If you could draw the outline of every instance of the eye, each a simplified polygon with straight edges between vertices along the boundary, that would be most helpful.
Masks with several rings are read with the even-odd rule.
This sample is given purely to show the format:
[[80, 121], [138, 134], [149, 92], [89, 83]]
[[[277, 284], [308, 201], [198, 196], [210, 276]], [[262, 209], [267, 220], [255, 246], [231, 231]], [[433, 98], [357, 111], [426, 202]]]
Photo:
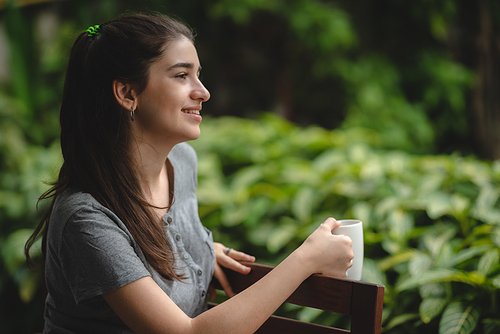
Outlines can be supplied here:
[[182, 79], [186, 79], [188, 74], [187, 73], [184, 73], [177, 75], [174, 77]]

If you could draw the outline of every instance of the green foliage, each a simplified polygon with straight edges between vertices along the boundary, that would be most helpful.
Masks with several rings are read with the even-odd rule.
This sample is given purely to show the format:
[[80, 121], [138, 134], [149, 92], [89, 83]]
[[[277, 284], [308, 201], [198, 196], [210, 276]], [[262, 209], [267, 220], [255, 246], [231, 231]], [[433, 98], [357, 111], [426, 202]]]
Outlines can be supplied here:
[[480, 315], [479, 308], [472, 305], [466, 306], [462, 303], [457, 302], [449, 305], [444, 312], [440, 322], [439, 333], [442, 334], [458, 334], [460, 333], [467, 334], [471, 333], [475, 329], [479, 319]]
[[229, 17], [239, 24], [249, 24], [252, 17], [262, 12], [269, 12], [281, 18], [284, 18], [293, 34], [309, 47], [323, 54], [330, 54], [338, 49], [348, 49], [356, 43], [356, 35], [353, 28], [347, 13], [334, 4], [313, 0], [274, 1], [256, 0], [235, 1], [227, 0], [220, 0], [211, 7], [211, 14], [214, 18]]
[[[471, 157], [451, 156], [423, 156], [379, 148], [379, 136], [369, 130], [358, 128], [329, 131], [318, 127], [299, 128], [273, 115], [267, 114], [257, 120], [231, 118], [205, 119], [202, 124], [202, 137], [192, 143], [199, 155], [199, 195], [201, 220], [214, 232], [214, 237], [232, 247], [245, 250], [257, 256], [258, 261], [276, 264], [294, 249], [327, 217], [362, 219], [364, 223], [366, 261], [362, 280], [386, 285], [384, 327], [387, 333], [415, 333], [425, 331], [444, 333], [478, 333], [489, 324], [499, 321], [497, 301], [500, 281], [500, 163], [481, 162]], [[320, 313], [306, 309], [300, 316], [312, 320], [321, 317]]]
[[[66, 56], [74, 35], [83, 29], [129, 10], [138, 11], [147, 8], [181, 16], [199, 31], [200, 52], [207, 77], [205, 82], [214, 95], [208, 106], [216, 111], [225, 105], [216, 103], [236, 96], [224, 106], [240, 116], [246, 103], [251, 113], [264, 108], [261, 95], [268, 94], [271, 107], [277, 103], [276, 87], [284, 81], [292, 86], [290, 93], [299, 119], [341, 129], [332, 132], [316, 126], [303, 129], [269, 115], [257, 121], [229, 118], [203, 121], [203, 138], [194, 142], [200, 157], [200, 215], [219, 241], [256, 255], [260, 261], [275, 264], [295, 248], [328, 216], [360, 218], [365, 224], [366, 252], [363, 280], [387, 285], [383, 328], [388, 333], [415, 333], [423, 330], [498, 333], [500, 326], [498, 311], [500, 224], [499, 195], [500, 164], [458, 156], [415, 156], [405, 152], [422, 153], [467, 150], [467, 93], [475, 79], [470, 70], [457, 62], [447, 51], [445, 43], [461, 5], [451, 0], [404, 3], [404, 12], [396, 1], [370, 7], [369, 2], [349, 8], [346, 2], [312, 0], [176, 1], [78, 1], [19, 8], [11, 0], [2, 11], [2, 25], [8, 37], [10, 80], [0, 88], [0, 332], [38, 332], [41, 308], [40, 279], [28, 271], [21, 253], [28, 234], [37, 223], [36, 200], [48, 187], [41, 181], [53, 181], [61, 162], [58, 141], [58, 114]], [[327, 323], [346, 321], [309, 309], [285, 309], [303, 320]], [[383, 31], [386, 22], [420, 32], [404, 44], [396, 31]], [[242, 96], [222, 89], [229, 84], [252, 94]], [[242, 71], [249, 66], [253, 81], [230, 75]], [[254, 70], [255, 58], [269, 65]], [[251, 59], [252, 63], [233, 63], [235, 58]], [[259, 31], [263, 18], [272, 24]], [[271, 54], [255, 49], [255, 45], [272, 50]], [[398, 52], [385, 49], [386, 45], [397, 45]], [[31, 255], [38, 257], [40, 250], [38, 244]], [[463, 142], [446, 144], [457, 137]]]
[[[220, 0], [210, 9], [214, 18], [230, 17], [238, 25], [250, 25], [254, 18], [256, 22], [265, 13], [284, 25], [287, 32], [283, 37], [287, 58], [279, 60], [279, 67], [285, 66], [287, 73], [296, 73], [297, 77], [308, 78], [296, 82], [290, 77], [293, 92], [309, 103], [302, 106], [302, 100], [293, 102], [313, 114], [309, 99], [312, 92], [306, 89], [309, 77], [318, 82], [328, 79], [341, 82], [338, 86], [330, 84], [330, 91], [324, 91], [324, 96], [333, 95], [332, 103], [344, 103], [342, 124], [344, 128], [360, 127], [372, 129], [380, 134], [381, 144], [390, 149], [401, 149], [414, 153], [433, 153], [446, 147], [446, 151], [457, 150], [456, 143], [448, 143], [450, 134], [460, 138], [468, 137], [465, 94], [471, 87], [475, 78], [471, 70], [453, 60], [444, 49], [422, 47], [403, 60], [381, 48], [366, 46], [377, 42], [365, 41], [360, 38], [361, 33], [367, 35], [360, 24], [355, 25], [356, 15], [362, 14], [338, 2], [327, 2], [316, 0], [269, 1], [252, 0], [240, 1]], [[437, 3], [428, 2], [414, 3], [408, 13], [417, 13], [409, 25], [419, 26], [421, 17], [426, 17], [424, 28], [438, 40], [445, 40], [457, 15], [457, 5], [450, 0]], [[300, 75], [309, 63], [312, 69], [309, 73]], [[333, 118], [334, 107], [326, 105]], [[341, 91], [338, 98], [334, 93], [333, 89]], [[311, 52], [315, 57], [306, 59]], [[325, 110], [325, 103], [319, 109]], [[450, 122], [451, 117], [457, 121]], [[372, 38], [380, 38], [374, 34]], [[303, 115], [295, 115], [300, 119]], [[370, 19], [381, 20], [377, 17]]]
[[[9, 40], [10, 52], [9, 57], [13, 75], [11, 84], [2, 86], [0, 92], [0, 301], [0, 320], [2, 324], [0, 332], [30, 332], [40, 330], [41, 314], [41, 281], [39, 273], [35, 274], [27, 268], [24, 253], [24, 245], [39, 218], [36, 209], [37, 198], [48, 188], [42, 181], [52, 181], [61, 163], [60, 147], [55, 140], [59, 133], [57, 110], [60, 97], [60, 81], [64, 56], [59, 51], [61, 39], [53, 39], [40, 46], [34, 42], [36, 31], [33, 27], [36, 21], [24, 16], [19, 8], [13, 6], [10, 0], [5, 15], [5, 27]], [[37, 244], [32, 251], [32, 256], [37, 259], [40, 255], [40, 248]], [[64, 34], [68, 30], [63, 26], [56, 33]]]
[[347, 94], [349, 103], [348, 115], [342, 126], [348, 128], [359, 126], [376, 130], [380, 135], [386, 148], [403, 149], [413, 152], [428, 152], [434, 141], [434, 131], [430, 121], [427, 116], [423, 105], [409, 102], [405, 97], [402, 90], [398, 71], [388, 60], [378, 57], [371, 56], [354, 62], [348, 61], [339, 62], [338, 70], [348, 86]]

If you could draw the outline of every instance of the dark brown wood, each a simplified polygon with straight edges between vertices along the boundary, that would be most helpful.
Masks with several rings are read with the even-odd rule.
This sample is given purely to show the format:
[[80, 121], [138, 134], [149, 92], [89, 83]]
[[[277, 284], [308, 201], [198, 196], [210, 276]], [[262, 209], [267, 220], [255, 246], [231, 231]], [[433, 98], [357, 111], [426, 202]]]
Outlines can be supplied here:
[[293, 319], [290, 319], [276, 316], [272, 316], [255, 332], [258, 334], [302, 334], [306, 333], [323, 334], [345, 334], [350, 332], [346, 330], [309, 323], [304, 322]]
[[[293, 319], [286, 318], [273, 315], [254, 333], [263, 334], [301, 334], [305, 333], [324, 334], [347, 334], [351, 332], [347, 330], [310, 323], [300, 321]], [[209, 308], [216, 306], [218, 304], [209, 303]]]
[[384, 286], [380, 285], [371, 285], [355, 283], [353, 286], [351, 315], [351, 333], [355, 334], [360, 333], [368, 333], [381, 334], [381, 322], [383, 306]]
[[[351, 316], [351, 331], [307, 323], [291, 319], [273, 316], [266, 321], [256, 333], [264, 333], [324, 333], [381, 334], [381, 324], [384, 290], [384, 286], [320, 275], [313, 275], [303, 282], [292, 295], [288, 298], [286, 302], [298, 305], [310, 307]], [[266, 275], [274, 267], [265, 265], [245, 262], [244, 264], [253, 268], [249, 274], [244, 275], [225, 269], [226, 275], [235, 293], [239, 293]], [[215, 279], [214, 284], [217, 289], [222, 289]]]

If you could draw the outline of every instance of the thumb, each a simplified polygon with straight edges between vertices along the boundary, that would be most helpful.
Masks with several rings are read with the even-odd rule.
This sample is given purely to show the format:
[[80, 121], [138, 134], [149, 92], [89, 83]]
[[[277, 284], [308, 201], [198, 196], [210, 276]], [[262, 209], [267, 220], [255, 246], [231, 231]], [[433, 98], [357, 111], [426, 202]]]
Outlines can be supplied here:
[[329, 230], [330, 231], [331, 231], [336, 228], [340, 226], [342, 224], [333, 218], [331, 217], [327, 218], [325, 221], [322, 225], [326, 226]]

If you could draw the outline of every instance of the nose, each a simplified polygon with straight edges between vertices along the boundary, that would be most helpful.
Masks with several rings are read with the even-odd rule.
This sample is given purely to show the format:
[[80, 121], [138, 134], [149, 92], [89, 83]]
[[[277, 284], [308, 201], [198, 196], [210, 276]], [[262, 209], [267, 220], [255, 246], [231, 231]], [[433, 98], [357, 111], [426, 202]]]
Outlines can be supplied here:
[[195, 100], [200, 100], [201, 102], [205, 102], [209, 100], [210, 96], [210, 94], [209, 92], [201, 82], [198, 78], [198, 85], [195, 87], [191, 93], [191, 98]]

